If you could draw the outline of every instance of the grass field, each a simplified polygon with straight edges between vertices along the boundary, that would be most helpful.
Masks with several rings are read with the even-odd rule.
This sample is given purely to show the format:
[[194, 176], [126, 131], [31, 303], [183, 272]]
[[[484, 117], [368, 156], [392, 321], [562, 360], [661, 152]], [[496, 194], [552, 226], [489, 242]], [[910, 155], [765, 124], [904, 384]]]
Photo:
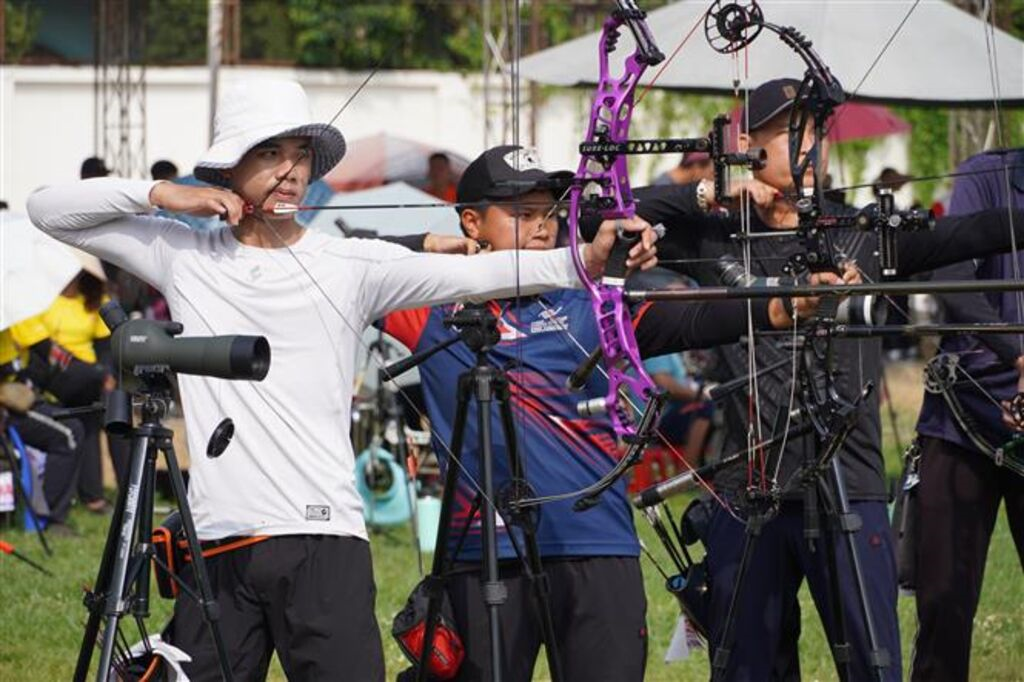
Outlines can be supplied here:
[[[10, 557], [0, 556], [0, 681], [69, 679], [77, 653], [86, 612], [81, 604], [82, 587], [94, 580], [108, 519], [77, 511], [72, 518], [82, 537], [54, 540], [55, 557], [46, 562], [56, 577], [48, 579]], [[993, 539], [973, 642], [972, 679], [983, 681], [1024, 680], [1024, 579], [1005, 520], [1001, 515]], [[389, 679], [406, 665], [388, 633], [392, 616], [400, 608], [419, 575], [407, 530], [375, 535], [372, 543], [378, 592], [378, 617], [382, 626]], [[662, 662], [678, 612], [674, 598], [664, 591], [658, 572], [644, 558], [643, 563], [647, 588], [651, 642], [647, 680], [706, 680], [709, 662], [702, 651], [683, 662], [668, 664]], [[811, 600], [805, 589], [801, 594], [802, 616], [801, 664], [804, 680], [828, 680], [836, 678], [830, 655]], [[898, 429], [905, 440], [911, 434], [919, 393], [915, 388], [917, 369], [897, 366], [890, 375], [894, 403], [900, 416]], [[908, 662], [914, 629], [913, 600], [905, 597], [899, 602], [904, 661]], [[15, 531], [4, 530], [0, 536], [37, 560], [43, 555], [34, 538]], [[155, 599], [150, 628], [158, 629], [168, 613], [170, 602]], [[648, 546], [657, 552], [658, 542], [640, 518], [637, 525]], [[898, 469], [896, 447], [888, 447], [890, 472]], [[276, 664], [271, 679], [285, 679]], [[542, 662], [536, 678], [545, 678]]]

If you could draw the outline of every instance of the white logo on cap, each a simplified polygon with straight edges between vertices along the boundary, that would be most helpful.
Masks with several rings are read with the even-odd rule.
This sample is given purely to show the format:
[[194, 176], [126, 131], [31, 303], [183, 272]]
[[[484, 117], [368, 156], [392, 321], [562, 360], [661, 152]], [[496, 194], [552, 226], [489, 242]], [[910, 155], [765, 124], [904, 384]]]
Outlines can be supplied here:
[[533, 170], [542, 170], [538, 152], [533, 148], [521, 148], [508, 153], [503, 158], [506, 164], [512, 168], [520, 171]]

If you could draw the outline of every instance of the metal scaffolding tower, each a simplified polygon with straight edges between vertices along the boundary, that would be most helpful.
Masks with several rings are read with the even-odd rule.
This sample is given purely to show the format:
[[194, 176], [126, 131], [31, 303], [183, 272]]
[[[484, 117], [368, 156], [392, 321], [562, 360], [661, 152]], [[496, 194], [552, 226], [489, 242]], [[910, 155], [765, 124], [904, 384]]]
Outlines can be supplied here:
[[517, 59], [520, 42], [519, 27], [514, 13], [518, 8], [519, 2], [482, 0], [483, 58], [484, 148], [510, 143], [515, 139], [518, 122], [516, 117], [521, 104], [516, 87], [516, 75], [513, 69], [518, 63]]
[[126, 177], [149, 177], [146, 149], [146, 97], [144, 51], [145, 27], [145, 0], [95, 0], [94, 103], [94, 152], [117, 174]]

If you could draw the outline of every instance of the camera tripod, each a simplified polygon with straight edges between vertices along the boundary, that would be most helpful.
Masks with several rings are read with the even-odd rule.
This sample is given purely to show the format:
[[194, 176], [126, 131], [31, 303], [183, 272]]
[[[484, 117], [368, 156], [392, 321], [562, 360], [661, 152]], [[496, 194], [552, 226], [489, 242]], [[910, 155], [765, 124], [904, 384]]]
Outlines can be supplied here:
[[[142, 388], [138, 391], [144, 398], [141, 424], [133, 429], [131, 396], [123, 391], [112, 391], [107, 404], [106, 427], [109, 432], [131, 435], [131, 459], [127, 486], [119, 492], [94, 588], [83, 598], [89, 613], [74, 676], [75, 682], [83, 682], [86, 678], [100, 631], [101, 621], [105, 621], [101, 640], [101, 652], [96, 680], [107, 682], [112, 672], [123, 673], [129, 657], [119, 625], [122, 619], [130, 616], [136, 620], [148, 649], [148, 639], [143, 620], [149, 616], [149, 602], [151, 561], [155, 559], [173, 578], [185, 594], [198, 601], [213, 638], [224, 681], [233, 679], [226, 648], [218, 626], [219, 612], [213, 593], [189, 506], [183, 477], [173, 447], [173, 432], [161, 423], [172, 395], [170, 378], [163, 370], [137, 372]], [[195, 590], [185, 584], [155, 554], [151, 539], [157, 455], [164, 455], [174, 496], [179, 508], [196, 584]]]
[[492, 403], [497, 402], [502, 430], [506, 443], [511, 485], [502, 495], [503, 515], [509, 526], [520, 526], [525, 542], [525, 567], [538, 608], [543, 640], [551, 678], [557, 682], [563, 679], [561, 671], [549, 602], [548, 588], [536, 539], [534, 517], [527, 513], [504, 513], [515, 506], [504, 502], [520, 496], [530, 496], [523, 463], [517, 447], [511, 410], [509, 382], [505, 372], [488, 364], [487, 353], [500, 340], [495, 317], [484, 308], [468, 307], [446, 320], [446, 325], [457, 329], [459, 336], [398, 363], [386, 373], [393, 377], [461, 339], [476, 355], [476, 365], [459, 377], [449, 463], [446, 470], [439, 525], [431, 571], [425, 580], [428, 598], [422, 650], [416, 670], [418, 682], [429, 680], [429, 664], [445, 586], [445, 576], [455, 559], [450, 553], [451, 524], [470, 400], [476, 400], [479, 433], [480, 487], [467, 523], [480, 513], [482, 529], [482, 592], [488, 615], [491, 668], [489, 679], [498, 682], [504, 678], [500, 609], [507, 599], [507, 589], [499, 575], [498, 547], [495, 500], [492, 422]]

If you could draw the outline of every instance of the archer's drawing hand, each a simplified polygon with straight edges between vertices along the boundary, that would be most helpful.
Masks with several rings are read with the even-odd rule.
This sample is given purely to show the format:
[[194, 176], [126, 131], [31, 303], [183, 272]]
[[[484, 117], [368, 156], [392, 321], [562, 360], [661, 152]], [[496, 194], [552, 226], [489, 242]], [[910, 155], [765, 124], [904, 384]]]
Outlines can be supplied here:
[[603, 272], [616, 240], [619, 224], [625, 233], [640, 233], [640, 240], [630, 249], [626, 263], [627, 269], [631, 271], [636, 269], [647, 270], [657, 265], [656, 248], [657, 234], [645, 220], [636, 217], [629, 219], [607, 220], [602, 223], [592, 243], [584, 245], [583, 260], [587, 270], [592, 277], [599, 277]]
[[[756, 179], [734, 181], [730, 185], [727, 197], [732, 200], [741, 200], [749, 196], [751, 203], [766, 209], [784, 196], [778, 189]], [[712, 189], [711, 196], [715, 193]]]
[[238, 195], [228, 190], [216, 188], [181, 185], [170, 182], [159, 182], [151, 189], [149, 197], [150, 205], [174, 213], [181, 213], [203, 217], [218, 216], [231, 225], [238, 225], [246, 212], [246, 202]]
[[[861, 275], [855, 263], [845, 263], [843, 267], [842, 275], [830, 271], [812, 273], [809, 279], [809, 285], [849, 285], [862, 283]], [[801, 297], [792, 299], [792, 308], [797, 319], [804, 320], [812, 318], [817, 314], [821, 301], [821, 297]], [[769, 305], [769, 313], [774, 329], [786, 328], [793, 326], [793, 320], [786, 310], [781, 299], [772, 299]]]
[[472, 255], [490, 250], [489, 242], [476, 240], [469, 237], [428, 233], [424, 239], [423, 250], [428, 253], [463, 255]]

